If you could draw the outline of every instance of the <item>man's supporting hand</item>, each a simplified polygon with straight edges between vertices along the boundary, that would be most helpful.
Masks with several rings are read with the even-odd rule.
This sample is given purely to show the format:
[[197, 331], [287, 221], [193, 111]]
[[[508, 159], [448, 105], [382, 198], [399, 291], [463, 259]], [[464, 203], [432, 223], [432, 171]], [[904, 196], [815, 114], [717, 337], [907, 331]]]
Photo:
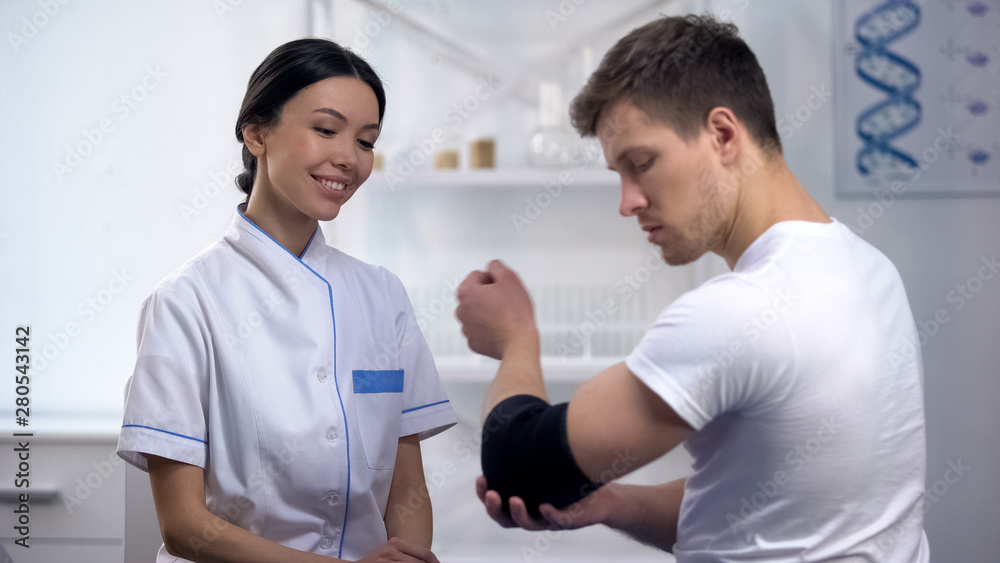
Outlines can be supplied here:
[[572, 530], [600, 523], [624, 532], [641, 542], [671, 553], [676, 540], [680, 509], [684, 493], [685, 478], [658, 485], [647, 486], [622, 484], [614, 482], [608, 483], [586, 498], [560, 511], [549, 504], [544, 504], [539, 508], [543, 518], [534, 519], [530, 517], [523, 501], [518, 497], [509, 498], [510, 517], [502, 513], [500, 496], [496, 491], [490, 490], [484, 477], [480, 476], [476, 483], [476, 491], [491, 518], [505, 528], [518, 527], [528, 530]]
[[528, 530], [572, 530], [596, 524], [607, 523], [617, 506], [616, 483], [610, 483], [599, 489], [587, 497], [561, 510], [557, 509], [551, 504], [545, 503], [538, 507], [543, 517], [537, 519], [530, 516], [524, 502], [520, 497], [514, 496], [509, 499], [510, 511], [509, 518], [502, 510], [502, 499], [497, 491], [489, 490], [485, 476], [480, 476], [476, 482], [477, 495], [486, 508], [488, 515], [505, 528], [519, 527]]

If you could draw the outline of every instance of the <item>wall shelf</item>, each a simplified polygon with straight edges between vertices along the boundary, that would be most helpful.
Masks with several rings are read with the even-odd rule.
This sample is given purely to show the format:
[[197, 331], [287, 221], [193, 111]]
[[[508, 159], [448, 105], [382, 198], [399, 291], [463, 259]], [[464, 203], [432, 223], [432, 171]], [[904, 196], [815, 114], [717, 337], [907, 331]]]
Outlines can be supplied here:
[[403, 190], [408, 189], [433, 187], [482, 188], [500, 188], [523, 187], [539, 188], [552, 182], [558, 182], [568, 189], [575, 186], [596, 187], [617, 187], [619, 180], [617, 173], [604, 169], [567, 167], [546, 169], [540, 168], [508, 168], [477, 170], [446, 170], [416, 171], [407, 175], [391, 170], [374, 171], [366, 184], [372, 188]]

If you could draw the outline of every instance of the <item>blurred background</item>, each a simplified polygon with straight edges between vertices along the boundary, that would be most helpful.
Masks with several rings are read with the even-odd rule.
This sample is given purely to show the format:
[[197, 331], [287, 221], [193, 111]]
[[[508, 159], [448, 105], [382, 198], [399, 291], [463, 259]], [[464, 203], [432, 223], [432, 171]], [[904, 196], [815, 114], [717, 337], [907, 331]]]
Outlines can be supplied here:
[[[0, 210], [0, 317], [6, 340], [0, 351], [5, 366], [14, 366], [16, 326], [30, 326], [32, 347], [31, 420], [27, 430], [36, 432], [33, 550], [14, 547], [12, 508], [0, 514], [0, 540], [17, 561], [55, 561], [72, 552], [76, 561], [148, 561], [159, 543], [144, 476], [126, 470], [112, 454], [134, 356], [139, 306], [157, 282], [221, 236], [243, 198], [232, 182], [242, 168], [233, 128], [250, 73], [273, 48], [304, 35], [332, 38], [368, 58], [385, 82], [389, 102], [377, 151], [381, 165], [335, 221], [322, 225], [329, 244], [394, 271], [403, 280], [462, 422], [457, 427], [424, 443], [425, 469], [435, 508], [435, 551], [442, 561], [660, 561], [673, 559], [604, 529], [544, 535], [500, 529], [487, 518], [472, 490], [479, 471], [477, 416], [493, 365], [468, 351], [454, 318], [454, 288], [469, 271], [499, 257], [518, 269], [534, 296], [551, 398], [568, 399], [580, 381], [625, 357], [661, 309], [682, 293], [728, 269], [715, 255], [682, 267], [666, 267], [633, 221], [619, 217], [617, 176], [607, 170], [597, 145], [577, 137], [568, 126], [567, 105], [610, 46], [628, 31], [663, 14], [712, 12], [737, 24], [768, 76], [788, 165], [827, 212], [884, 252], [902, 274], [919, 328], [925, 369], [929, 505], [925, 525], [935, 560], [996, 562], [1000, 546], [995, 530], [1000, 504], [997, 400], [1000, 396], [1000, 283], [990, 267], [1000, 247], [1000, 139], [995, 133], [1000, 122], [1000, 2], [949, 0], [902, 2], [758, 0], [555, 0], [491, 2], [476, 0], [182, 0], [169, 2], [6, 0], [0, 3], [0, 76], [2, 199]], [[864, 39], [864, 14], [901, 33], [892, 48], [917, 53], [920, 81], [913, 82], [864, 55], [873, 49]], [[0, 385], [3, 476], [16, 473], [12, 453], [16, 385]], [[627, 479], [652, 484], [688, 474], [690, 458], [681, 448]], [[854, 75], [870, 62], [869, 74], [896, 76], [894, 102], [882, 115], [863, 111], [887, 95]], [[858, 157], [869, 146], [857, 130], [893, 143], [925, 172], [920, 181], [904, 173], [915, 165], [886, 150]], [[923, 20], [914, 23], [911, 12], [879, 14], [880, 6], [921, 5]], [[900, 100], [899, 89], [919, 99], [919, 112]], [[956, 466], [970, 468], [944, 482], [946, 470]], [[881, 168], [882, 174], [861, 174], [862, 163]], [[10, 503], [10, 487], [0, 489], [0, 501]]]

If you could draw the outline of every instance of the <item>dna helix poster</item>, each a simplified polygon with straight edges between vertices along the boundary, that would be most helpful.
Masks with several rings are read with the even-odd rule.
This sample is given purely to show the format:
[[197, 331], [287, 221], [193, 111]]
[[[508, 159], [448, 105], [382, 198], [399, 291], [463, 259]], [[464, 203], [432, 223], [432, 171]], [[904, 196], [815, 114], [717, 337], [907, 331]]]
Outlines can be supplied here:
[[842, 0], [835, 2], [834, 89], [837, 193], [842, 196], [877, 196], [888, 193], [897, 196], [1000, 195], [1000, 0]]

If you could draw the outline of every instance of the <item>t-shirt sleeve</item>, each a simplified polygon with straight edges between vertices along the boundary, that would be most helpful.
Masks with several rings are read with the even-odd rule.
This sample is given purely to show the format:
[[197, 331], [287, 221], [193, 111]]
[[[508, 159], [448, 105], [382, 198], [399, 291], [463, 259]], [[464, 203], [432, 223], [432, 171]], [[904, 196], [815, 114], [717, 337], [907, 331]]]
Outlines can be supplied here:
[[432, 355], [419, 327], [410, 301], [400, 280], [393, 274], [387, 272], [389, 293], [397, 312], [395, 324], [399, 354], [399, 364], [404, 371], [404, 383], [400, 437], [419, 433], [421, 441], [443, 431], [458, 423], [456, 415], [440, 379]]
[[210, 366], [209, 356], [210, 341], [203, 316], [195, 313], [192, 307], [168, 290], [158, 289], [143, 302], [138, 329], [137, 356], [134, 371], [127, 384], [125, 412], [118, 445], [118, 454], [129, 463], [148, 472], [146, 453], [202, 467], [206, 464], [208, 438], [206, 421], [209, 372]]
[[[781, 386], [787, 370], [768, 362], [767, 344], [755, 323], [772, 303], [773, 297], [760, 288], [750, 287], [726, 275], [684, 295], [663, 310], [637, 346], [626, 359], [626, 366], [695, 429], [699, 430], [717, 417], [728, 412], [750, 412], [774, 401], [774, 392]], [[776, 323], [768, 337], [783, 332], [783, 328]]]

